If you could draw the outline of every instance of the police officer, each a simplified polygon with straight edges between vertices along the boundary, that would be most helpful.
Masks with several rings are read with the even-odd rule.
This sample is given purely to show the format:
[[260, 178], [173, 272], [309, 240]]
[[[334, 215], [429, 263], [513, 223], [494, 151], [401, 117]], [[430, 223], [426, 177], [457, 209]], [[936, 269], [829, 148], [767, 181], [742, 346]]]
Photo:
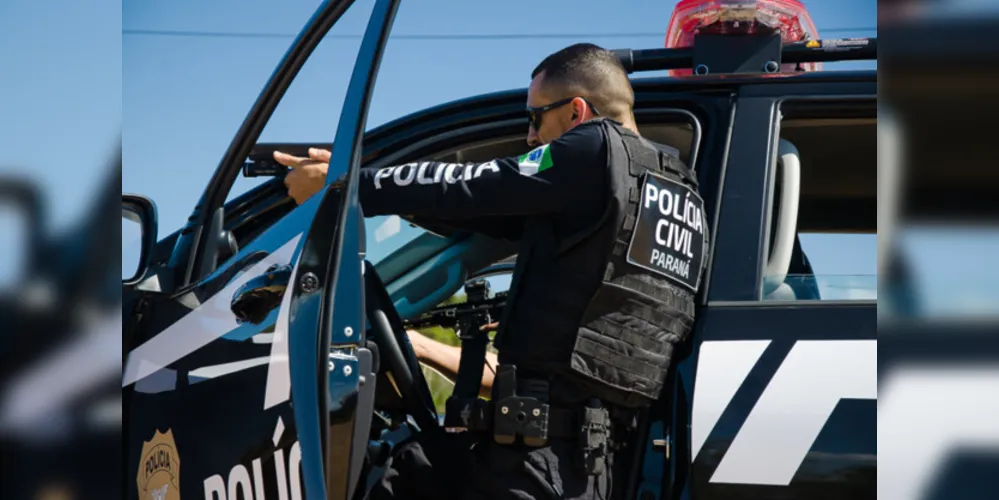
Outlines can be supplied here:
[[[534, 69], [528, 93], [529, 144], [535, 148], [524, 155], [474, 164], [423, 162], [361, 170], [359, 198], [365, 215], [402, 214], [471, 222], [489, 216], [487, 234], [521, 241], [508, 299], [494, 343], [500, 354], [488, 409], [475, 427], [481, 437], [470, 451], [456, 438], [409, 445], [396, 459], [371, 496], [407, 498], [610, 498], [622, 495], [627, 475], [621, 471], [637, 410], [658, 399], [675, 345], [687, 338], [694, 318], [694, 298], [706, 260], [708, 227], [694, 174], [682, 162], [639, 136], [633, 113], [634, 95], [625, 71], [613, 53], [591, 44], [575, 44], [549, 56]], [[300, 203], [323, 187], [328, 152], [312, 151], [312, 160], [275, 153], [277, 161], [293, 167], [286, 180], [291, 195]]]

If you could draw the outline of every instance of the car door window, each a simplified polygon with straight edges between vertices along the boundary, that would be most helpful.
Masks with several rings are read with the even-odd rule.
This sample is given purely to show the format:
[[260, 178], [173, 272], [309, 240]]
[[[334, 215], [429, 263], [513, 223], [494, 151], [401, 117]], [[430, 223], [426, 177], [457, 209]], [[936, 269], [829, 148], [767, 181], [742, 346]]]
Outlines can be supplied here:
[[[257, 144], [287, 145], [289, 153], [302, 154], [310, 145], [329, 149], [337, 128], [338, 119], [345, 96], [351, 74], [349, 70], [358, 55], [361, 39], [359, 35], [372, 11], [374, 1], [355, 1], [343, 16], [330, 30], [310, 55], [286, 91], [258, 138]], [[252, 177], [239, 175], [228, 194], [227, 202], [270, 179], [270, 176]]]
[[[771, 192], [770, 259], [764, 271], [763, 300], [827, 301], [877, 300], [877, 115], [844, 118], [820, 118], [795, 114], [782, 120], [779, 129], [779, 142], [773, 165], [773, 188]], [[787, 198], [791, 182], [798, 184], [797, 213], [788, 212], [781, 204], [794, 202]], [[786, 264], [773, 265], [783, 250]]]

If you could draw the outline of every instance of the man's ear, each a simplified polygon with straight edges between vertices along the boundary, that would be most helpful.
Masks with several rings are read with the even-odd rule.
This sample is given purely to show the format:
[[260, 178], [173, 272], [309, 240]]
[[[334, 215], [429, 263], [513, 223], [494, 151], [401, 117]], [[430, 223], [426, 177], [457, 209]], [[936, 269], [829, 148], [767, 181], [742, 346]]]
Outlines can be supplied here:
[[595, 117], [596, 116], [593, 109], [591, 108], [589, 103], [582, 97], [577, 97], [572, 103], [573, 108], [574, 120], [578, 119], [579, 123]]
[[580, 123], [585, 115], [585, 101], [581, 98], [577, 98], [572, 101], [573, 112], [572, 116], [572, 120], [574, 124], [578, 124], [577, 119]]

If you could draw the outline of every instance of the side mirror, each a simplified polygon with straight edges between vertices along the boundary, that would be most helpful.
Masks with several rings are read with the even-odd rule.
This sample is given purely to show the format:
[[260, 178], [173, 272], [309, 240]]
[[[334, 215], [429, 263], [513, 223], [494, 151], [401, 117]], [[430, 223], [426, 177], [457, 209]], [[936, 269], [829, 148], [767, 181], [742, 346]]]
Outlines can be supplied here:
[[157, 213], [155, 205], [150, 199], [136, 195], [122, 194], [122, 227], [121, 232], [122, 282], [123, 286], [132, 286], [143, 280], [147, 272], [152, 251], [157, 241]]

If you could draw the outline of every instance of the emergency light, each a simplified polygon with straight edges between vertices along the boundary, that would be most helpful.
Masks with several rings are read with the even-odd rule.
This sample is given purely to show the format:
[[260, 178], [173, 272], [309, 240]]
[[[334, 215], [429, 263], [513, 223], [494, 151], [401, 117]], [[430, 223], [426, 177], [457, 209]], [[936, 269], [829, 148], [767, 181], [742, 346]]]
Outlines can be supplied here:
[[[819, 39], [819, 35], [810, 15], [799, 0], [680, 0], [675, 7], [668, 25], [664, 44], [665, 48], [689, 48], [694, 46], [695, 35], [712, 35], [731, 36], [734, 44], [740, 38], [746, 40], [749, 35], [771, 36], [779, 35], [784, 46], [797, 42], [805, 42]], [[779, 70], [785, 72], [821, 70], [821, 63], [781, 64]], [[675, 76], [692, 74], [692, 69], [671, 69], [668, 74]]]

